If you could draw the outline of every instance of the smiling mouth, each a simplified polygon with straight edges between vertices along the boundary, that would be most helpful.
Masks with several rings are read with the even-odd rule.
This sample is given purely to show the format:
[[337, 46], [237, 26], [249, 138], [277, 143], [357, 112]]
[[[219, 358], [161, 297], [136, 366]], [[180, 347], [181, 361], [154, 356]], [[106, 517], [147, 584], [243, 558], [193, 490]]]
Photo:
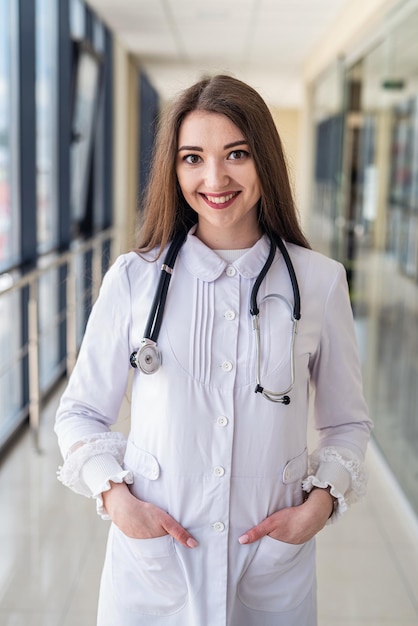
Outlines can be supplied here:
[[218, 207], [229, 206], [239, 194], [241, 192], [237, 191], [238, 192], [232, 192], [224, 195], [220, 195], [214, 196], [207, 194], [200, 194], [203, 198], [209, 205]]

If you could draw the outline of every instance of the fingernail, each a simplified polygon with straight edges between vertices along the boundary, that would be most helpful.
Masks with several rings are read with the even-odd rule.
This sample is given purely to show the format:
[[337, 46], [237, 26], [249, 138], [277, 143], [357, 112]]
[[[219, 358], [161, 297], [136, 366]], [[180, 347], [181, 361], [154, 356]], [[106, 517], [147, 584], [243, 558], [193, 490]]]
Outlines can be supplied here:
[[245, 534], [238, 539], [238, 540], [240, 544], [245, 544], [249, 542], [249, 538], [247, 534]]
[[194, 539], [193, 538], [189, 538], [186, 543], [188, 547], [193, 548], [194, 548], [198, 546], [198, 542]]

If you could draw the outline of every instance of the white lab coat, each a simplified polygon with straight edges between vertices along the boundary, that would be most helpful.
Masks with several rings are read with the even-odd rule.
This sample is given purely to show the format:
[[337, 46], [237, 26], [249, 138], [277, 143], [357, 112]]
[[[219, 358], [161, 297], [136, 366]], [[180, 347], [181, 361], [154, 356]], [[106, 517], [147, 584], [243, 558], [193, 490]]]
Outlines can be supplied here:
[[[338, 263], [298, 246], [288, 245], [300, 286], [302, 315], [296, 340], [296, 382], [289, 405], [274, 404], [254, 392], [256, 376], [256, 352], [249, 307], [250, 291], [270, 251], [266, 236], [230, 266], [190, 232], [175, 264], [158, 343], [164, 360], [161, 369], [150, 377], [135, 371], [132, 392], [131, 428], [123, 463], [133, 479], [132, 492], [141, 499], [156, 504], [177, 519], [200, 542], [196, 549], [185, 549], [169, 536], [145, 540], [126, 538], [116, 526], [111, 527], [102, 579], [98, 626], [314, 626], [316, 622], [315, 541], [293, 546], [268, 537], [252, 545], [240, 545], [238, 539], [244, 532], [280, 508], [301, 504], [303, 499], [302, 482], [308, 475], [307, 427], [310, 384], [315, 387], [315, 424], [322, 434], [319, 447], [329, 452], [321, 458], [312, 484], [331, 484], [342, 505], [360, 475], [351, 475], [349, 469], [362, 461], [371, 428], [362, 394], [355, 336], [344, 270]], [[162, 263], [150, 263], [133, 252], [119, 258], [105, 277], [100, 295], [92, 313], [78, 361], [58, 411], [56, 428], [64, 456], [78, 439], [107, 431], [115, 421], [126, 388], [130, 353], [139, 347]], [[264, 294], [279, 293], [293, 303], [291, 281], [279, 251], [259, 291], [262, 383], [266, 388], [280, 391], [289, 386], [291, 319], [289, 307], [279, 298], [261, 303]]]

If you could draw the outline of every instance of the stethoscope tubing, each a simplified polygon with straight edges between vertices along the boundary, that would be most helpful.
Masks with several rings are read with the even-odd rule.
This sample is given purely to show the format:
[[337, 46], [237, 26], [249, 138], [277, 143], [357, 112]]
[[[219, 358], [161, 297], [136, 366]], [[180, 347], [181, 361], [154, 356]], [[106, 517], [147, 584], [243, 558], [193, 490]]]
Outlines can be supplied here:
[[[270, 254], [252, 289], [250, 301], [250, 311], [253, 321], [253, 328], [256, 338], [257, 368], [255, 392], [260, 394], [271, 402], [281, 403], [286, 405], [290, 403], [290, 398], [288, 394], [292, 391], [295, 383], [295, 362], [294, 358], [295, 340], [298, 328], [298, 322], [301, 317], [301, 307], [299, 286], [294, 268], [285, 244], [280, 237], [273, 238], [272, 234], [268, 234], [270, 241]], [[258, 291], [262, 281], [266, 275], [274, 259], [276, 246], [280, 249], [288, 271], [292, 286], [294, 298], [294, 303], [292, 315], [293, 321], [290, 354], [290, 359], [291, 379], [288, 388], [280, 392], [275, 392], [264, 388], [261, 384], [261, 348], [259, 322], [259, 310], [257, 302]]]
[[180, 249], [184, 242], [187, 235], [187, 232], [180, 232], [173, 240], [166, 257], [161, 267], [161, 272], [157, 288], [153, 299], [144, 333], [144, 337], [156, 343], [160, 330], [169, 286], [175, 262]]
[[283, 241], [280, 237], [276, 237], [274, 240], [270, 236], [270, 240], [275, 242], [277, 246], [280, 250], [282, 254], [285, 261], [291, 282], [294, 296], [294, 301], [293, 316], [295, 320], [300, 320], [301, 316], [301, 302], [299, 286], [293, 264], [291, 260], [287, 249]]

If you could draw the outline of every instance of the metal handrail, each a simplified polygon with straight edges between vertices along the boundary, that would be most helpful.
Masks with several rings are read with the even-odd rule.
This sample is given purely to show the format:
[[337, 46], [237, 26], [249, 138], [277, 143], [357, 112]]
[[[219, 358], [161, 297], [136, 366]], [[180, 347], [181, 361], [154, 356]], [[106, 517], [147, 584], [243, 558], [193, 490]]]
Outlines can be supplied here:
[[[115, 228], [111, 227], [98, 233], [92, 238], [79, 243], [71, 249], [59, 255], [44, 266], [35, 268], [26, 274], [18, 278], [10, 285], [0, 291], [0, 298], [28, 287], [28, 342], [20, 348], [18, 355], [19, 360], [28, 355], [29, 383], [29, 424], [32, 432], [36, 450], [40, 452], [39, 436], [41, 404], [39, 348], [40, 344], [39, 313], [39, 299], [38, 294], [40, 278], [47, 273], [63, 266], [67, 266], [66, 285], [66, 306], [65, 310], [66, 324], [66, 368], [68, 376], [74, 367], [78, 350], [77, 342], [76, 295], [76, 286], [75, 259], [89, 251], [93, 252], [92, 263], [92, 301], [96, 299], [102, 278], [102, 260], [101, 247], [104, 242], [110, 241], [111, 250], [115, 240]], [[2, 368], [2, 374], [6, 368]]]

